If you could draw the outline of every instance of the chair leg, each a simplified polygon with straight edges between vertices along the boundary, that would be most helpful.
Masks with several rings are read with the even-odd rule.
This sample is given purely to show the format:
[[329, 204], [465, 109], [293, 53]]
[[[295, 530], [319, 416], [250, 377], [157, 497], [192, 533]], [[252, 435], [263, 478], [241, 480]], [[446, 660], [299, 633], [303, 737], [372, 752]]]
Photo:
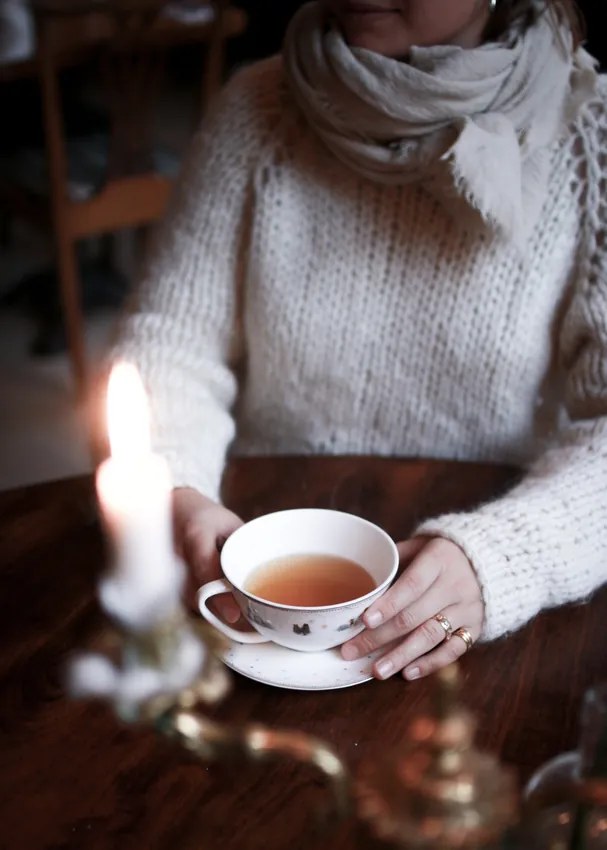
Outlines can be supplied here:
[[214, 22], [205, 60], [203, 73], [202, 96], [202, 115], [206, 113], [208, 107], [221, 87], [225, 68], [225, 51], [224, 20], [226, 4], [226, 0], [215, 0], [214, 7], [216, 17]]
[[110, 450], [107, 426], [107, 386], [110, 370], [110, 366], [104, 365], [101, 369], [92, 371], [89, 375], [88, 397], [83, 407], [86, 429], [88, 449], [93, 466], [96, 467], [110, 455]]
[[63, 311], [70, 360], [78, 399], [83, 400], [86, 394], [87, 380], [84, 328], [84, 321], [81, 300], [80, 279], [76, 256], [75, 243], [61, 233], [56, 233], [56, 249], [60, 295]]
[[54, 231], [59, 280], [59, 287], [70, 357], [79, 402], [84, 400], [86, 391], [86, 370], [83, 317], [80, 299], [80, 283], [75, 250], [76, 240], [71, 236], [69, 220], [68, 174], [61, 103], [58, 81], [58, 72], [54, 62], [54, 55], [49, 40], [48, 19], [43, 15], [37, 19], [37, 30], [40, 78], [43, 101], [43, 111], [51, 194], [51, 210]]

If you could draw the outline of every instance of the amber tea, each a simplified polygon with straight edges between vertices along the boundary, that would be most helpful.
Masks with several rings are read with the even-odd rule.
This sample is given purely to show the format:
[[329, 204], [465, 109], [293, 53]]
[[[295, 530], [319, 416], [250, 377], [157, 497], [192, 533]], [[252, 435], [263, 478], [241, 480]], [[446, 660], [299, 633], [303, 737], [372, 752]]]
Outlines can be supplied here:
[[347, 558], [332, 555], [304, 554], [296, 554], [276, 558], [260, 566], [251, 573], [245, 585], [245, 591], [270, 602], [299, 607], [316, 607], [338, 604], [359, 598], [374, 590], [376, 586], [374, 579], [362, 566]]

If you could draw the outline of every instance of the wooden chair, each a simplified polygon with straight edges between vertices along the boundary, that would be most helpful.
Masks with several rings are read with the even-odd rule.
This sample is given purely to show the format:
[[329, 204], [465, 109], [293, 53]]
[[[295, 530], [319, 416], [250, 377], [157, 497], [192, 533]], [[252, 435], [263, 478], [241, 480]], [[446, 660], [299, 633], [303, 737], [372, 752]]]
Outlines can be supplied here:
[[[210, 21], [194, 24], [173, 20], [164, 16], [166, 3], [158, 0], [35, 0], [33, 5], [36, 18], [38, 43], [36, 64], [41, 86], [48, 176], [50, 224], [54, 240], [61, 302], [72, 369], [78, 395], [83, 398], [87, 385], [87, 372], [81, 290], [76, 252], [78, 242], [85, 238], [152, 224], [162, 216], [172, 187], [173, 178], [158, 172], [153, 166], [150, 133], [153, 95], [156, 91], [162, 57], [167, 48], [179, 44], [198, 43], [206, 45], [200, 100], [204, 106], [222, 84], [225, 41], [245, 30], [245, 15], [225, 0], [212, 0], [213, 17]], [[109, 154], [104, 184], [90, 197], [75, 199], [69, 191], [65, 131], [62, 113], [59, 74], [62, 68], [94, 54], [102, 57], [111, 108]], [[15, 195], [14, 205], [40, 219], [40, 206]]]

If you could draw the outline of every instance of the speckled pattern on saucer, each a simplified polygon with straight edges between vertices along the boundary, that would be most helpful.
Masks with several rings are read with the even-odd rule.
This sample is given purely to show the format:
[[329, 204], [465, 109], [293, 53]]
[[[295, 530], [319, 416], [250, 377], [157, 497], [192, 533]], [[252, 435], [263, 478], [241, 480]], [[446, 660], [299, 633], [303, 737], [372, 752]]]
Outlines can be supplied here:
[[227, 666], [244, 676], [265, 684], [286, 689], [305, 690], [329, 690], [350, 687], [367, 681], [373, 677], [371, 671], [374, 660], [382, 653], [378, 652], [354, 661], [344, 661], [338, 648], [315, 652], [306, 652], [289, 649], [270, 642], [263, 644], [241, 644], [231, 640], [227, 649], [223, 654], [223, 660]]

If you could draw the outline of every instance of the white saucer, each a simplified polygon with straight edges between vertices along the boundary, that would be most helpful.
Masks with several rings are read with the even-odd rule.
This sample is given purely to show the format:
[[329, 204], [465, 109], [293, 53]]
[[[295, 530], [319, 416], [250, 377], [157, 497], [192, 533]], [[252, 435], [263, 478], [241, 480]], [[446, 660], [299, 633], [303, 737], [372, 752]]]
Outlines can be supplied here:
[[346, 688], [365, 682], [373, 678], [371, 670], [374, 661], [382, 652], [376, 652], [371, 655], [352, 661], [345, 661], [341, 656], [339, 648], [318, 652], [304, 652], [285, 648], [270, 642], [262, 644], [242, 644], [229, 640], [229, 645], [222, 655], [225, 665], [244, 676], [267, 685], [288, 689], [313, 691]]

